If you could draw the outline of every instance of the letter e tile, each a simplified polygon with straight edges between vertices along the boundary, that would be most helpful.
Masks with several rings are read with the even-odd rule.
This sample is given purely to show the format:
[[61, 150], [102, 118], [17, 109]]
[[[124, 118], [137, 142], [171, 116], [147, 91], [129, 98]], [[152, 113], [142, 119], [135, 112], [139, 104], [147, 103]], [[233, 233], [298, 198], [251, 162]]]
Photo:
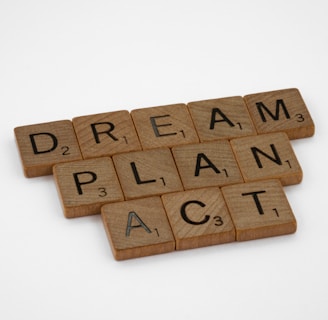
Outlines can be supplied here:
[[151, 197], [140, 199], [127, 201], [116, 203], [108, 204], [102, 207], [102, 217], [104, 225], [112, 250], [114, 256], [116, 260], [122, 260], [164, 253], [174, 251], [175, 247], [175, 241], [160, 197]]
[[268, 181], [254, 182], [223, 187], [222, 192], [234, 224], [236, 229], [236, 237], [237, 241], [243, 241], [294, 233], [297, 227], [297, 223], [281, 184], [279, 180], [266, 180]]
[[171, 225], [176, 242], [176, 250], [190, 249], [235, 241], [235, 230], [220, 189], [216, 187], [212, 187], [167, 194], [163, 195], [162, 199], [169, 221]]
[[107, 203], [115, 202], [124, 200], [123, 195], [111, 158], [104, 157], [102, 158], [84, 160], [55, 165], [54, 170], [54, 176], [57, 188], [64, 212], [65, 216], [69, 218], [91, 215], [100, 213], [101, 206]]
[[177, 145], [199, 142], [198, 136], [194, 127], [187, 105], [183, 104], [176, 104], [172, 105], [145, 108], [132, 110], [131, 113], [143, 149], [150, 149], [162, 147], [171, 147]]

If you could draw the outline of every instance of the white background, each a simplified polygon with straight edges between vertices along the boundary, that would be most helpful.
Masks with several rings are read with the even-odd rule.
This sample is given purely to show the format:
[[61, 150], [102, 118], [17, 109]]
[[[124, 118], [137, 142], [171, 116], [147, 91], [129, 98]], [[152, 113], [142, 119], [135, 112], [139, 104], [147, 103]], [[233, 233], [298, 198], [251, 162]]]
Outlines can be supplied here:
[[[34, 1], [0, 0], [0, 66], [1, 146], [0, 279], [0, 318], [5, 320], [18, 319], [79, 319], [328, 319], [327, 200], [327, 114], [328, 34], [327, 2], [323, 0], [227, 1], [193, 0], [135, 1], [68, 1]], [[303, 169], [304, 178], [301, 184], [284, 188], [298, 222], [298, 231], [293, 235], [184, 251], [120, 262], [114, 260], [99, 216], [69, 220], [64, 218], [52, 177], [27, 179], [23, 175], [13, 133], [16, 126], [66, 119], [89, 114], [248, 94], [291, 87], [299, 88], [316, 124], [316, 132], [314, 137], [291, 142]]]

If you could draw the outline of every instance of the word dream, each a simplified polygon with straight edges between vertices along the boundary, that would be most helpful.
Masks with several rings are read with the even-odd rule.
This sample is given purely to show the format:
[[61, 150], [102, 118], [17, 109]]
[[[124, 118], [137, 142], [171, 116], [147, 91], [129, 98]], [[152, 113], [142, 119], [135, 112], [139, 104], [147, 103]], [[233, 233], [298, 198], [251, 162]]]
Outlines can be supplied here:
[[300, 183], [302, 179], [302, 170], [289, 140], [309, 137], [314, 134], [314, 124], [299, 91], [295, 89], [283, 89], [269, 92], [192, 102], [188, 103], [136, 109], [130, 112], [124, 110], [76, 117], [72, 119], [17, 127], [14, 131], [25, 175], [31, 177], [53, 174], [65, 216], [69, 218], [100, 214], [115, 258], [121, 260], [167, 252], [232, 242], [289, 234], [296, 231], [297, 223], [282, 186]]

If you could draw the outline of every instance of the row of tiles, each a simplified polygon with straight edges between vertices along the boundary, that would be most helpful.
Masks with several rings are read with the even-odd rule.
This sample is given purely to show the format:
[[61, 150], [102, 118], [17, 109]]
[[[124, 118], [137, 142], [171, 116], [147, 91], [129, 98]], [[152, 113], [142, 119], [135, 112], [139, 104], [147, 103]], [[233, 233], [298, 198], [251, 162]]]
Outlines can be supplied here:
[[117, 202], [181, 191], [215, 186], [219, 187], [246, 182], [257, 181], [269, 179], [279, 179], [282, 185], [288, 185], [300, 183], [302, 179], [302, 170], [287, 135], [284, 132], [246, 137], [202, 143], [182, 145], [170, 148], [161, 148], [117, 154], [111, 157], [105, 157], [61, 163], [54, 166], [53, 172], [64, 211], [66, 217], [76, 217], [100, 213], [101, 206], [107, 203]]
[[56, 163], [107, 156], [111, 156], [116, 154], [157, 148], [199, 143], [275, 132], [285, 132], [289, 139], [302, 138], [314, 135], [314, 123], [298, 89], [285, 89], [248, 95], [191, 102], [187, 104], [179, 104], [138, 109], [129, 112], [125, 110], [77, 117], [72, 120], [66, 120], [23, 126], [15, 128], [15, 133], [26, 177], [32, 177], [51, 174], [52, 168]]
[[297, 227], [297, 223], [279, 180], [268, 180], [264, 181], [239, 184], [220, 188], [212, 187], [165, 194], [161, 197], [156, 196], [104, 205], [101, 210], [102, 219], [115, 259], [122, 260], [179, 250], [189, 249], [237, 241], [243, 241], [294, 233]]

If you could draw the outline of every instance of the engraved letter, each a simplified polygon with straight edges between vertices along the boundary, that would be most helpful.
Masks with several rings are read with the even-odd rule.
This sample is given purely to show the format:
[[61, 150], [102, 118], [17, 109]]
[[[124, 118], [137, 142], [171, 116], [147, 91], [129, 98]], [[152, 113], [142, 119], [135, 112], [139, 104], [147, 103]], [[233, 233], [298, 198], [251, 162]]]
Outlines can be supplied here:
[[[127, 225], [126, 230], [126, 237], [129, 237], [130, 235], [131, 229], [138, 228], [142, 227], [147, 233], [151, 233], [151, 231], [148, 227], [141, 219], [137, 214], [136, 212], [132, 211], [130, 212], [129, 212]], [[133, 218], [136, 219], [139, 224], [135, 225], [132, 225], [132, 220]]]
[[[194, 175], [199, 177], [200, 169], [211, 168], [217, 173], [220, 173], [219, 169], [212, 163], [204, 153], [200, 153], [197, 155], [197, 159], [195, 173]], [[201, 159], [204, 159], [207, 163], [209, 165], [202, 166], [200, 165]]]
[[251, 147], [251, 150], [258, 166], [259, 168], [263, 168], [263, 166], [260, 160], [258, 153], [262, 155], [278, 165], [282, 165], [282, 162], [276, 149], [274, 145], [275, 144], [270, 144], [271, 149], [273, 153], [274, 157], [271, 156], [265, 153], [261, 150], [256, 147]]
[[264, 102], [256, 102], [256, 105], [261, 118], [263, 122], [266, 122], [267, 120], [265, 116], [264, 111], [265, 110], [268, 115], [275, 121], [279, 120], [279, 115], [280, 107], [281, 107], [287, 119], [290, 119], [290, 116], [286, 107], [283, 100], [282, 99], [278, 99], [277, 101], [276, 99], [276, 107], [275, 114], [272, 113], [263, 103]]
[[[42, 132], [42, 133], [31, 134], [29, 135], [31, 142], [34, 154], [41, 154], [50, 152], [56, 149], [58, 145], [58, 141], [56, 137], [56, 136], [51, 133], [46, 132]], [[50, 137], [51, 141], [50, 142], [49, 148], [43, 150], [39, 150], [39, 149], [37, 146], [36, 138], [37, 136], [41, 136], [45, 137], [46, 136]]]
[[242, 193], [242, 196], [247, 196], [252, 195], [257, 208], [260, 215], [263, 215], [264, 213], [262, 206], [259, 200], [258, 195], [259, 194], [265, 193], [267, 191], [261, 190], [263, 191], [258, 191], [247, 193]]
[[156, 179], [146, 180], [144, 180], [142, 181], [137, 170], [135, 162], [131, 162], [130, 164], [135, 178], [137, 184], [143, 184], [156, 182]]
[[[88, 171], [85, 171], [81, 172], [73, 173], [73, 175], [77, 189], [79, 195], [82, 195], [83, 193], [82, 188], [81, 186], [83, 185], [92, 183], [96, 181], [97, 180], [97, 176], [94, 172]], [[80, 181], [80, 176], [88, 176], [91, 178], [88, 180]]]
[[[234, 125], [228, 117], [218, 108], [213, 108], [212, 110], [211, 119], [210, 128], [211, 130], [214, 129], [215, 123], [218, 122], [226, 122], [230, 127], [234, 127]], [[220, 120], [216, 120], [216, 114], [218, 114], [222, 117], [221, 118]]]
[[[105, 134], [107, 135], [115, 141], [119, 140], [113, 135], [111, 133], [114, 129], [115, 127], [113, 123], [109, 122], [98, 122], [100, 123], [95, 123], [91, 124], [92, 131], [95, 139], [96, 143], [100, 143], [99, 135], [101, 134]], [[103, 126], [105, 125], [109, 127], [107, 130], [102, 131], [98, 131], [96, 127], [99, 126]]]
[[174, 132], [164, 133], [160, 133], [158, 129], [160, 127], [165, 127], [173, 125], [170, 123], [158, 124], [156, 123], [156, 119], [161, 118], [170, 117], [170, 115], [160, 115], [162, 116], [158, 116], [150, 117], [150, 121], [153, 128], [154, 132], [156, 136], [156, 137], [167, 136], [175, 135], [178, 133]]
[[209, 215], [205, 215], [204, 219], [200, 221], [194, 221], [189, 218], [186, 213], [186, 207], [191, 204], [196, 204], [200, 206], [200, 207], [204, 207], [206, 206], [203, 202], [195, 200], [191, 200], [186, 202], [181, 206], [180, 212], [183, 219], [185, 221], [190, 224], [195, 225], [200, 225], [206, 223], [210, 218], [210, 216]]

